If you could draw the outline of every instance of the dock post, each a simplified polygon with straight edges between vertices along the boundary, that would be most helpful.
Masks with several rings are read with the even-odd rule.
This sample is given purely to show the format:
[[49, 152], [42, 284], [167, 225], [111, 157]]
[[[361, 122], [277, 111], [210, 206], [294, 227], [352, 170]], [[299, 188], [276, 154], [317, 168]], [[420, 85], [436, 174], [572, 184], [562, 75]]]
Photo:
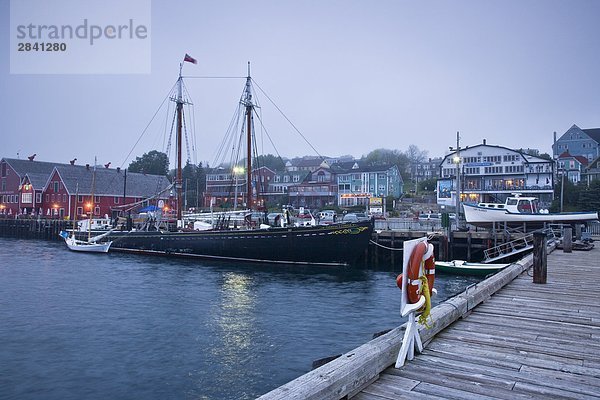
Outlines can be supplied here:
[[467, 261], [471, 261], [471, 252], [472, 240], [472, 236], [471, 231], [468, 231], [467, 234]]
[[575, 239], [577, 240], [581, 240], [582, 234], [582, 224], [578, 224], [580, 223], [576, 224], [575, 225]]
[[566, 226], [568, 227], [564, 227], [563, 240], [563, 252], [566, 253], [571, 253], [572, 251], [572, 227], [570, 226]]
[[547, 280], [547, 241], [546, 230], [538, 231], [533, 233], [533, 241], [534, 245], [533, 250], [533, 283], [542, 284], [546, 284]]
[[[391, 238], [390, 247], [393, 249], [395, 249], [395, 232], [393, 231], [391, 231]], [[390, 255], [391, 257], [391, 261], [392, 269], [395, 265], [395, 250], [392, 250]]]

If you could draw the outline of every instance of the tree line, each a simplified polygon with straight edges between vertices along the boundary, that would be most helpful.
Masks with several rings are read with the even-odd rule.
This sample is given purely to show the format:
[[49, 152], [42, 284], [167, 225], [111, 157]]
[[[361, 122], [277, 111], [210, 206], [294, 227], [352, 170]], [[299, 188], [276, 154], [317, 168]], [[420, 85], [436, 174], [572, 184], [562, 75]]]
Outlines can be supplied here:
[[[576, 185], [567, 179], [562, 188], [560, 179], [555, 186], [556, 197], [550, 209], [553, 213], [560, 211], [560, 194], [562, 189], [563, 196], [563, 211], [590, 211], [600, 210], [600, 180], [592, 181], [588, 186], [584, 181]], [[416, 165], [423, 162], [427, 159], [427, 151], [421, 150], [416, 145], [410, 145], [406, 151], [381, 148], [373, 150], [367, 154], [362, 156], [360, 160], [370, 166], [383, 165], [397, 165], [405, 183], [410, 183], [416, 174]], [[206, 174], [211, 170], [208, 165], [204, 166], [201, 161], [197, 166], [188, 162], [182, 170], [184, 189], [188, 207], [201, 206], [201, 197], [206, 187]], [[170, 170], [168, 156], [164, 153], [153, 150], [132, 161], [127, 169], [132, 172], [166, 176], [173, 182], [175, 175], [174, 170]], [[257, 165], [267, 167], [276, 172], [283, 172], [285, 168], [285, 161], [279, 157], [270, 154], [258, 157]], [[418, 182], [418, 191], [435, 191], [436, 183], [436, 178]], [[550, 155], [533, 153], [527, 148], [524, 153], [551, 159]]]

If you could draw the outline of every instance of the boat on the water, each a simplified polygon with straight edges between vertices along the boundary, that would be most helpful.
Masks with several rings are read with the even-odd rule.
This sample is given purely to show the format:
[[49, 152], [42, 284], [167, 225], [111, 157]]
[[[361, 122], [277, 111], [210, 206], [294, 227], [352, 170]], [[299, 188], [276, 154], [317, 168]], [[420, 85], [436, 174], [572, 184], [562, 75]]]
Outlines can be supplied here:
[[111, 247], [112, 241], [104, 242], [88, 241], [76, 239], [74, 235], [69, 236], [66, 231], [62, 231], [58, 234], [64, 239], [67, 246], [69, 250], [81, 252], [107, 253]]
[[[111, 250], [161, 255], [196, 257], [209, 259], [291, 264], [342, 265], [351, 264], [364, 254], [371, 238], [374, 224], [372, 220], [336, 223], [329, 225], [305, 224], [294, 224], [289, 217], [281, 218], [280, 224], [268, 225], [251, 220], [252, 213], [238, 222], [230, 215], [219, 217], [209, 226], [210, 220], [204, 219], [202, 226], [195, 229], [195, 223], [188, 223], [183, 214], [182, 177], [182, 132], [183, 104], [190, 104], [183, 98], [183, 81], [180, 70], [175, 93], [170, 99], [176, 103], [175, 109], [177, 162], [174, 189], [176, 200], [176, 217], [168, 224], [160, 223], [160, 208], [152, 217], [152, 221], [132, 229], [129, 215], [128, 230], [118, 228], [108, 234], [108, 239], [112, 241]], [[244, 140], [247, 144], [245, 166], [247, 190], [247, 209], [253, 210], [256, 203], [253, 198], [258, 192], [259, 183], [253, 171], [252, 143], [254, 136], [255, 107], [252, 90], [253, 83], [249, 69], [240, 103]], [[267, 215], [263, 207], [262, 214]]]
[[574, 212], [550, 213], [546, 210], [541, 208], [536, 197], [523, 197], [514, 195], [507, 198], [505, 203], [480, 203], [476, 205], [467, 204], [463, 204], [466, 222], [470, 224], [484, 226], [488, 226], [494, 223], [505, 223], [513, 225], [526, 223], [531, 225], [540, 226], [546, 223], [583, 223], [598, 220], [598, 212]]
[[[87, 239], [85, 240], [76, 238], [76, 231], [75, 227], [83, 227], [77, 223], [76, 214], [73, 225], [73, 229], [70, 236], [67, 231], [60, 231], [59, 236], [63, 238], [69, 250], [73, 251], [82, 252], [107, 253], [113, 241], [99, 242], [104, 238], [108, 236], [112, 231], [112, 229], [99, 235], [92, 237], [91, 234], [92, 230], [91, 230], [93, 218], [92, 217], [92, 213], [90, 210], [90, 216], [86, 223]], [[90, 198], [91, 204], [93, 204], [94, 195], [96, 170], [94, 165], [94, 172], [92, 182], [92, 191]], [[78, 186], [77, 184], [76, 193], [76, 199], [78, 196]]]
[[453, 260], [451, 261], [435, 261], [436, 272], [458, 275], [469, 275], [484, 276], [495, 273], [511, 264], [495, 264], [473, 263], [460, 260]]

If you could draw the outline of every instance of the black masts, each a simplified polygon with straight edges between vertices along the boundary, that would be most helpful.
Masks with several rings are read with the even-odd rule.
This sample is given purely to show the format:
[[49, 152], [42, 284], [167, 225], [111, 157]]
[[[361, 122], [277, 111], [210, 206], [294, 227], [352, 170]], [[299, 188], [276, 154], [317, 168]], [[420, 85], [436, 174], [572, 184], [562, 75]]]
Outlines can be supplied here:
[[183, 186], [182, 177], [182, 138], [183, 116], [183, 105], [186, 103], [183, 98], [183, 83], [181, 74], [183, 63], [180, 63], [180, 69], [177, 87], [177, 98], [175, 99], [176, 105], [176, 115], [177, 121], [176, 138], [176, 142], [177, 164], [175, 182], [177, 201], [177, 212], [176, 216], [178, 223], [182, 220], [182, 213], [183, 201], [182, 190]]
[[252, 188], [252, 115], [254, 106], [252, 102], [250, 67], [250, 62], [248, 62], [248, 72], [244, 96], [242, 103], [245, 107], [245, 112], [247, 128], [247, 155], [246, 153], [247, 160], [246, 171], [247, 193], [247, 205], [248, 209], [251, 209], [253, 204], [252, 193], [253, 193]]

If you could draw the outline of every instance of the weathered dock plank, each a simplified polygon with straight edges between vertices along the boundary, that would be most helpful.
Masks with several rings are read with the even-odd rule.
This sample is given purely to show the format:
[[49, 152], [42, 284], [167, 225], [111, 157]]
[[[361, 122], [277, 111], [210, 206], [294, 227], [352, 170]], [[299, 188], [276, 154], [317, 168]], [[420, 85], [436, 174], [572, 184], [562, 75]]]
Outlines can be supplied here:
[[[393, 369], [394, 356], [390, 360], [389, 348], [398, 348], [397, 343], [385, 349], [388, 365], [377, 372], [379, 378], [352, 397], [362, 382], [360, 368], [347, 366], [344, 375], [334, 372], [339, 367], [331, 366], [321, 372], [334, 382], [334, 391], [320, 386], [317, 397], [310, 389], [301, 396], [283, 396], [293, 392], [298, 380], [289, 383], [286, 390], [276, 392], [280, 396], [264, 395], [264, 399], [287, 398], [306, 398], [339, 399], [346, 396], [360, 400], [374, 400], [407, 398], [486, 399], [596, 399], [600, 398], [600, 315], [600, 265], [597, 261], [600, 251], [595, 249], [589, 252], [555, 252], [548, 255], [547, 284], [533, 284], [531, 276], [524, 272], [531, 263], [527, 258], [432, 310], [433, 327], [430, 331], [420, 328], [421, 338], [426, 344], [425, 350], [401, 368]], [[371, 342], [372, 358], [380, 360], [381, 344]], [[380, 337], [393, 336], [390, 344], [401, 336], [401, 328]], [[299, 382], [308, 385], [314, 379], [304, 376]], [[386, 363], [380, 362], [373, 372]]]

